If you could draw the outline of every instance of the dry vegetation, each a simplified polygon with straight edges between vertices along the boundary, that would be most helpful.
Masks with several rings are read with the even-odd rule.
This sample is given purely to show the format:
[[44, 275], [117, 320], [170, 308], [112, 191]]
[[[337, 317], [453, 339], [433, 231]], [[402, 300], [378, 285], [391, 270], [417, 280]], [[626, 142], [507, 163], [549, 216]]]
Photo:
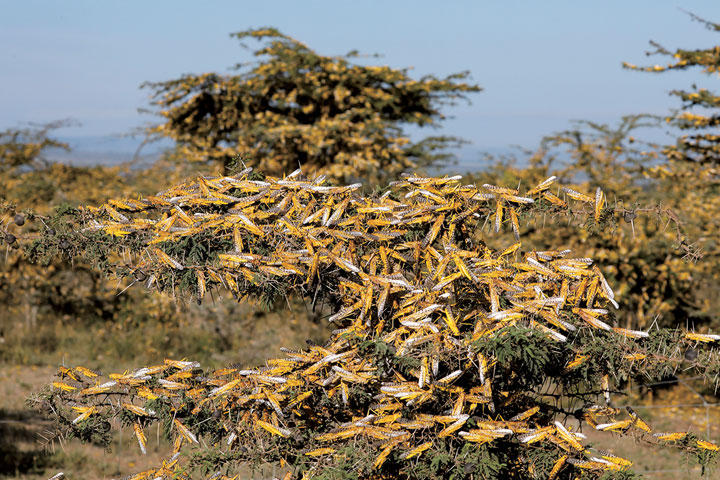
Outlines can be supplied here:
[[[716, 402], [717, 360], [715, 337], [694, 336], [693, 332], [718, 331], [720, 196], [718, 190], [718, 97], [706, 89], [673, 92], [683, 103], [679, 111], [661, 119], [630, 115], [613, 127], [586, 122], [551, 136], [518, 167], [503, 163], [463, 180], [477, 185], [479, 223], [450, 221], [474, 206], [450, 180], [406, 181], [402, 188], [427, 190], [408, 199], [419, 209], [447, 205], [446, 213], [431, 212], [396, 241], [383, 237], [390, 215], [357, 211], [403, 200], [396, 193], [359, 196], [347, 191], [335, 199], [316, 192], [303, 196], [285, 184], [281, 195], [243, 210], [244, 218], [226, 219], [238, 201], [195, 203], [169, 199], [185, 195], [245, 198], [261, 192], [247, 183], [223, 190], [212, 176], [148, 197], [208, 168], [235, 175], [247, 163], [279, 176], [301, 164], [307, 173], [326, 173], [332, 181], [396, 179], [398, 172], [447, 159], [441, 149], [458, 139], [433, 137], [411, 145], [400, 127], [404, 121], [428, 126], [443, 118], [438, 107], [479, 89], [461, 75], [412, 81], [405, 70], [358, 66], [350, 57], [325, 57], [272, 28], [237, 34], [263, 41], [258, 63], [234, 76], [202, 74], [150, 85], [164, 122], [150, 133], [176, 139], [179, 148], [148, 169], [72, 167], [44, 162], [46, 149], [68, 147], [52, 139], [53, 125], [0, 132], [0, 202], [5, 261], [0, 265], [0, 477], [45, 478], [62, 469], [72, 478], [109, 478], [154, 468], [196, 433], [202, 442], [233, 434], [251, 443], [221, 451], [231, 472], [261, 476], [279, 475], [289, 467], [326, 478], [387, 476], [454, 478], [546, 475], [599, 477], [610, 467], [594, 460], [558, 428], [531, 449], [523, 450], [523, 437], [568, 416], [565, 426], [574, 430], [609, 389], [616, 405], [683, 405]], [[618, 430], [632, 437], [583, 428], [588, 443], [634, 461], [633, 470], [650, 478], [699, 478], [702, 468], [682, 454], [645, 445], [661, 443], [640, 425], [649, 423], [653, 433], [692, 431], [675, 445], [707, 462], [718, 439], [719, 408], [635, 408], [642, 420], [630, 415]], [[164, 391], [168, 411], [138, 419], [92, 396], [76, 395], [63, 387], [43, 388], [60, 365], [58, 383], [79, 389], [93, 387], [73, 366], [122, 375], [142, 365], [161, 365], [167, 357], [200, 361], [204, 372], [167, 368], [148, 381], [188, 382], [198, 396], [183, 396], [183, 409]], [[311, 226], [323, 245], [314, 278], [311, 264], [288, 257], [288, 233], [263, 240], [279, 218], [258, 215], [293, 195], [315, 220], [290, 223], [288, 229]], [[514, 282], [546, 298], [565, 297], [556, 315], [524, 305], [513, 328], [478, 319], [517, 307], [518, 294], [483, 280], [482, 261], [506, 258], [501, 267]], [[564, 256], [533, 253], [562, 248], [597, 262], [595, 301], [570, 278], [564, 292], [537, 271], [523, 277], [521, 264], [560, 265]], [[373, 288], [350, 267], [361, 267], [365, 275], [403, 273], [410, 282], [440, 268], [440, 258], [449, 250], [457, 252], [444, 266], [454, 296], [476, 285], [478, 292], [441, 302], [442, 287], [416, 298], [398, 286]], [[71, 423], [80, 410], [62, 410], [59, 419], [48, 416], [48, 405], [69, 406], [96, 406], [116, 432], [122, 421], [138, 424], [147, 437], [147, 455], [140, 455], [132, 427], [101, 439], [110, 450], [55, 435], [89, 436], [91, 423]], [[362, 348], [343, 363], [344, 374], [320, 386], [304, 362], [282, 367], [281, 345], [310, 356]], [[628, 68], [651, 72], [696, 68], [716, 79], [719, 48], [672, 51], [654, 43], [654, 53], [671, 57], [670, 64]], [[418, 351], [396, 352], [421, 327], [402, 325], [404, 305], [429, 306], [434, 297], [451, 315], [427, 314], [440, 336]], [[229, 370], [209, 385], [204, 376], [227, 365], [259, 366], [272, 357], [276, 374], [298, 384], [287, 392]], [[516, 373], [518, 365], [502, 357], [503, 337], [546, 357], [541, 363], [546, 380], [538, 384]], [[478, 186], [489, 183], [528, 191], [553, 175], [568, 182], [569, 198], [553, 187], [534, 193], [532, 208], [519, 193]], [[678, 130], [675, 145], [653, 145], [637, 137], [638, 128], [660, 123]], [[411, 383], [434, 392], [422, 401], [391, 400], [381, 385]], [[223, 215], [227, 222], [208, 244], [196, 222], [184, 223], [182, 214]], [[218, 448], [183, 449], [186, 464], [200, 472], [219, 462]], [[322, 230], [325, 215], [351, 219], [344, 230], [362, 230], [367, 240], [350, 240]], [[467, 346], [477, 349], [473, 365], [457, 365], [463, 373], [452, 389], [437, 386]], [[376, 437], [360, 431], [344, 436], [339, 420], [356, 421], [372, 410], [378, 416]], [[612, 287], [622, 308], [609, 317], [572, 311], [613, 299], [600, 278]], [[201, 428], [189, 410], [201, 404], [222, 407], [213, 429]], [[406, 423], [423, 415], [456, 416], [413, 431]], [[313, 395], [294, 412], [284, 407], [305, 388]], [[161, 426], [170, 410], [191, 432]], [[396, 255], [366, 271], [381, 246]], [[170, 219], [187, 232], [169, 235], [156, 224]], [[168, 295], [153, 295], [134, 284], [149, 280]], [[28, 395], [39, 392], [40, 413], [24, 406]], [[120, 200], [80, 215], [77, 205], [102, 205], [109, 197]], [[545, 400], [542, 395], [564, 386], [562, 402]], [[242, 403], [260, 384], [267, 399]], [[208, 251], [191, 250], [187, 238], [206, 241]], [[322, 318], [340, 311], [339, 325], [328, 327]], [[30, 263], [18, 247], [25, 244], [40, 263]], [[667, 380], [672, 385], [648, 390], [639, 385]], [[386, 372], [372, 373], [381, 357], [391, 365]], [[523, 246], [498, 257], [521, 234]], [[698, 373], [703, 377], [678, 386], [674, 380]], [[48, 452], [36, 441], [38, 433], [51, 439]], [[80, 231], [99, 220], [102, 234]], [[230, 256], [258, 254], [259, 264]], [[610, 469], [617, 478], [632, 478], [623, 468]], [[380, 354], [381, 343], [395, 348], [395, 355]], [[150, 231], [136, 222], [139, 217], [155, 223]], [[609, 323], [614, 332], [597, 331], [598, 322]], [[364, 397], [383, 394], [370, 409]], [[261, 301], [237, 303], [247, 293]], [[604, 460], [622, 468], [622, 461], [607, 455]], [[144, 406], [148, 398], [135, 396], [133, 405]], [[350, 445], [362, 452], [361, 460], [346, 449]], [[494, 369], [482, 373], [482, 356]], [[392, 441], [385, 429], [404, 433]], [[507, 418], [528, 415], [509, 427]], [[709, 29], [720, 32], [720, 25], [702, 21]], [[570, 408], [573, 395], [586, 400]], [[212, 391], [238, 380], [219, 395]], [[330, 203], [309, 206], [314, 197]], [[534, 361], [522, 358], [520, 372]], [[237, 182], [260, 181], [239, 175]], [[248, 473], [252, 463], [265, 470]], [[580, 327], [575, 334], [562, 321]], [[307, 443], [294, 442], [299, 431]], [[120, 393], [138, 393], [135, 385]]]

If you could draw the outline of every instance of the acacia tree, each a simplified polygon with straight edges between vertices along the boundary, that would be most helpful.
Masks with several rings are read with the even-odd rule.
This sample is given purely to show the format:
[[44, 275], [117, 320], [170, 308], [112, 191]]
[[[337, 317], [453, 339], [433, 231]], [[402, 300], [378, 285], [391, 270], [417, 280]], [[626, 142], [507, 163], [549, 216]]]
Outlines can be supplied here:
[[47, 159], [43, 156], [47, 150], [55, 148], [69, 151], [69, 145], [49, 136], [49, 132], [68, 125], [68, 121], [59, 121], [42, 125], [25, 128], [11, 128], [0, 132], [0, 172], [6, 175], [21, 167], [38, 167], [47, 165]]
[[[644, 170], [645, 177], [652, 179], [660, 197], [673, 204], [689, 235], [700, 242], [697, 246], [691, 242], [678, 242], [681, 248], [690, 251], [699, 251], [703, 257], [697, 268], [688, 272], [693, 278], [693, 290], [700, 293], [697, 310], [710, 314], [717, 322], [718, 296], [718, 286], [720, 282], [720, 244], [715, 239], [720, 223], [720, 130], [720, 96], [707, 89], [699, 88], [693, 85], [691, 90], [674, 90], [669, 93], [682, 101], [681, 107], [663, 120], [678, 133], [675, 143], [658, 147], [657, 161]], [[708, 48], [688, 49], [678, 48], [672, 51], [655, 42], [650, 42], [654, 49], [647, 55], [659, 55], [673, 58], [668, 64], [639, 67], [625, 62], [624, 67], [638, 71], [661, 73], [674, 70], [696, 69], [714, 79], [718, 79], [720, 60], [720, 46], [716, 45]], [[720, 33], [720, 24], [704, 20], [690, 13], [691, 18], [699, 22], [711, 31]]]
[[340, 180], [359, 178], [376, 181], [380, 178], [392, 177], [404, 170], [426, 166], [451, 158], [444, 148], [461, 141], [454, 137], [434, 136], [412, 143], [403, 129], [403, 125], [436, 126], [443, 117], [441, 107], [466, 98], [464, 94], [480, 91], [478, 86], [464, 82], [468, 77], [467, 72], [454, 74], [442, 79], [427, 75], [415, 81], [406, 69], [355, 64], [356, 53], [333, 57], [320, 55], [302, 43], [270, 27], [232, 34], [236, 39], [255, 39], [264, 43], [254, 54], [260, 60], [256, 63], [238, 65], [234, 75], [212, 73], [185, 75], [175, 80], [144, 84], [153, 91], [153, 102], [165, 122], [149, 130], [150, 135], [170, 137], [178, 143], [178, 155], [183, 159], [217, 164], [223, 172], [240, 160], [269, 174], [283, 174], [300, 167], [308, 173], [325, 174]]
[[[720, 245], [715, 239], [720, 223], [720, 196], [718, 192], [718, 98], [708, 90], [693, 87], [693, 91], [675, 90], [670, 94], [684, 100], [681, 108], [662, 118], [649, 115], [628, 115], [612, 126], [590, 121], [578, 122], [573, 128], [548, 136], [530, 159], [531, 169], [512, 168], [502, 165], [475, 175], [476, 181], [531, 184], [553, 175], [566, 179], [580, 179], [580, 186], [602, 185], [608, 197], [619, 208], [624, 208], [624, 221], [631, 229], [604, 230], [594, 229], [594, 235], [578, 234], [575, 228], [538, 229], [525, 235], [527, 244], [542, 249], [561, 244], [574, 249], [580, 248], [605, 266], [604, 272], [625, 300], [625, 308], [618, 314], [625, 327], [644, 328], [654, 321], [666, 326], [685, 325], [719, 325]], [[652, 41], [653, 54], [673, 57], [670, 64], [640, 67], [626, 63], [624, 67], [639, 71], [659, 73], [675, 70], [697, 69], [716, 80], [719, 47], [670, 50]], [[668, 128], [676, 141], [670, 146], [642, 140], [648, 129]], [[683, 224], [681, 235], [660, 219], [664, 215], [671, 215]], [[718, 24], [695, 18], [713, 31], [719, 31]], [[642, 209], [645, 214], [654, 212], [661, 215], [638, 215]], [[673, 250], [679, 255], [667, 255]]]
[[[623, 211], [607, 205], [601, 189], [590, 196], [565, 187], [562, 199], [551, 192], [553, 177], [523, 192], [493, 185], [463, 186], [457, 178], [406, 177], [383, 192], [358, 196], [359, 185], [328, 186], [320, 179], [305, 180], [297, 172], [283, 179], [253, 176], [249, 169], [233, 177], [201, 177], [150, 197], [113, 200], [98, 208], [85, 208], [66, 232], [76, 251], [102, 258], [97, 267], [142, 280], [148, 287], [202, 299], [210, 288], [225, 288], [241, 300], [260, 296], [297, 294], [316, 301], [324, 296], [333, 307], [329, 321], [338, 326], [327, 342], [268, 361], [264, 366], [236, 366], [204, 372], [196, 362], [172, 360], [105, 377], [85, 367], [61, 367], [58, 380], [35, 401], [55, 414], [62, 433], [88, 440], [107, 441], [113, 418], [132, 428], [142, 451], [146, 449], [146, 428], [159, 421], [174, 444], [173, 456], [162, 465], [130, 478], [230, 478], [241, 465], [275, 463], [287, 470], [287, 478], [568, 478], [629, 478], [631, 461], [585, 445], [579, 426], [634, 436], [652, 446], [680, 448], [707, 466], [720, 447], [687, 432], [656, 432], [631, 409], [616, 404], [618, 389], [629, 381], [654, 381], [672, 373], [684, 362], [684, 349], [705, 345], [689, 369], [713, 383], [720, 371], [719, 335], [662, 329], [638, 332], [617, 326], [610, 306], [618, 307], [611, 287], [592, 260], [560, 250], [523, 252], [519, 241], [499, 251], [488, 247], [484, 224], [519, 235], [526, 220], [542, 214], [592, 221], [606, 228], [616, 223]], [[54, 254], [52, 245], [36, 242], [30, 252], [38, 256]], [[116, 266], [107, 261], [109, 251], [126, 260]]]
[[[709, 90], [693, 86], [693, 91], [673, 90], [670, 94], [680, 98], [683, 103], [680, 110], [673, 115], [666, 117], [666, 122], [684, 131], [689, 131], [693, 133], [680, 135], [675, 145], [665, 147], [664, 152], [668, 159], [675, 162], [674, 166], [679, 168], [679, 164], [690, 164], [696, 174], [708, 168], [717, 167], [720, 162], [720, 137], [716, 132], [720, 122], [720, 114], [717, 110], [720, 105], [720, 97]], [[690, 50], [677, 48], [674, 52], [653, 41], [651, 45], [656, 49], [647, 53], [649, 55], [659, 55], [671, 57], [672, 61], [666, 65], [657, 65], [641, 67], [628, 63], [622, 64], [628, 69], [647, 72], [660, 73], [675, 70], [685, 70], [698, 67], [707, 75], [720, 75], [720, 46]], [[720, 32], [720, 24], [711, 22], [690, 13], [691, 18], [701, 23], [711, 31]], [[717, 175], [717, 171], [713, 170], [709, 174]], [[696, 113], [698, 108], [704, 113]]]

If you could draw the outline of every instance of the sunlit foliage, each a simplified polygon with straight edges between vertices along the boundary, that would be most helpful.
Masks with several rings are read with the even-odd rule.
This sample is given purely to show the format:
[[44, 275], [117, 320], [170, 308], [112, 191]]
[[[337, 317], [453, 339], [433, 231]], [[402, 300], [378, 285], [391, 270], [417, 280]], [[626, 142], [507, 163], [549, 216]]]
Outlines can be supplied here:
[[270, 174], [288, 173], [300, 167], [307, 173], [322, 174], [344, 181], [359, 179], [376, 182], [382, 178], [393, 177], [402, 171], [440, 162], [448, 158], [445, 147], [458, 143], [458, 138], [440, 136], [430, 137], [418, 142], [411, 142], [403, 126], [436, 126], [443, 117], [441, 107], [466, 98], [465, 94], [480, 91], [476, 85], [465, 83], [468, 73], [458, 73], [442, 79], [427, 75], [417, 80], [410, 77], [408, 70], [354, 63], [358, 53], [332, 57], [320, 55], [304, 44], [269, 27], [232, 34], [239, 40], [259, 40], [263, 45], [252, 53], [260, 60], [256, 63], [237, 65], [237, 73], [230, 75], [212, 73], [185, 75], [175, 80], [146, 84], [153, 92], [153, 103], [165, 122], [149, 130], [153, 135], [169, 137], [178, 143], [178, 156], [186, 160], [215, 163], [223, 172], [243, 162]]
[[[297, 168], [345, 182], [361, 177], [372, 183], [445, 158], [435, 150], [453, 139], [437, 138], [412, 145], [401, 128], [404, 124], [432, 125], [442, 118], [439, 108], [479, 89], [463, 82], [467, 75], [413, 80], [402, 70], [353, 64], [354, 55], [327, 58], [271, 28], [237, 33], [236, 37], [262, 40], [258, 63], [240, 66], [238, 75], [202, 74], [149, 85], [164, 122], [151, 132], [178, 141], [178, 155], [200, 164], [215, 163], [223, 175], [200, 177], [151, 196], [131, 195], [127, 185], [90, 191], [86, 204], [121, 195], [98, 208], [64, 209], [72, 221], [25, 212], [35, 226], [17, 237], [39, 237], [27, 250], [36, 260], [81, 259], [102, 271], [189, 300], [201, 300], [216, 288], [231, 292], [239, 301], [277, 305], [299, 296], [337, 328], [326, 342], [268, 360], [264, 366], [232, 365], [220, 370], [202, 370], [196, 361], [170, 360], [133, 371], [103, 375], [83, 367], [61, 367], [58, 380], [35, 400], [45, 410], [56, 414], [59, 434], [107, 444], [114, 419], [128, 426], [145, 452], [149, 425], [161, 424], [176, 448], [165, 464], [130, 478], [230, 478], [241, 465], [277, 464], [295, 478], [631, 478], [631, 461], [586, 445], [579, 427], [633, 436], [651, 447], [672, 446], [695, 456], [703, 466], [710, 464], [719, 447], [687, 432], [657, 432], [631, 409], [619, 409], [618, 394], [627, 383], [660, 380], [685, 369], [716, 386], [720, 368], [716, 334], [695, 332], [693, 325], [717, 327], [718, 280], [717, 110], [720, 100], [707, 90], [676, 91], [684, 105], [662, 122], [681, 132], [673, 146], [654, 145], [637, 139], [654, 120], [647, 116], [627, 116], [616, 127], [586, 121], [546, 139], [525, 170], [500, 166], [475, 177], [475, 185], [462, 185], [457, 178], [407, 177], [370, 195], [360, 195], [360, 185], [331, 186], [322, 177], [282, 174]], [[29, 182], [39, 151], [59, 145], [32, 138], [20, 149], [19, 133], [4, 132], [5, 153], [16, 180], [5, 190], [35, 203], [56, 201], [63, 188], [40, 200], [44, 190]], [[654, 43], [656, 53], [675, 57], [668, 66], [626, 67], [646, 71], [699, 68], [715, 78], [719, 48], [670, 51]], [[53, 178], [34, 178], [59, 186], [76, 170], [44, 165]], [[15, 205], [5, 203], [4, 234], [20, 227]], [[242, 171], [243, 161], [281, 178]], [[159, 177], [148, 174], [141, 190], [149, 192]], [[113, 185], [109, 169], [93, 173]], [[79, 181], [104, 184], [83, 172]], [[684, 354], [689, 348], [700, 353], [690, 361]], [[580, 186], [557, 184], [554, 175]]]
[[[483, 227], [518, 235], [529, 219], [544, 215], [609, 228], [625, 211], [609, 206], [601, 189], [589, 195], [564, 187], [559, 197], [551, 192], [555, 179], [547, 178], [523, 192], [508, 187], [463, 185], [457, 179], [408, 176], [372, 196], [358, 195], [360, 185], [329, 186], [320, 179], [306, 180], [297, 172], [280, 179], [255, 175], [248, 169], [237, 176], [200, 177], [153, 196], [113, 200], [79, 214], [70, 240], [77, 255], [115, 252], [130, 260], [131, 268], [99, 261], [97, 266], [120, 275], [131, 275], [146, 286], [201, 300], [214, 286], [228, 289], [240, 300], [295, 294], [331, 305], [329, 319], [337, 328], [326, 343], [270, 360], [262, 367], [237, 365], [204, 372], [196, 362], [170, 360], [133, 371], [102, 376], [84, 367], [61, 368], [60, 377], [36, 402], [56, 414], [64, 434], [103, 442], [115, 417], [132, 428], [141, 450], [147, 449], [146, 428], [159, 421], [175, 444], [174, 454], [164, 465], [130, 478], [207, 476], [228, 479], [241, 464], [277, 463], [288, 470], [288, 478], [547, 478], [593, 478], [616, 474], [625, 479], [632, 461], [585, 446], [577, 425], [633, 436], [655, 447], [671, 446], [695, 455], [705, 466], [719, 447], [686, 432], [656, 432], [631, 409], [616, 409], [612, 396], [625, 382], [662, 378], [679, 368], [686, 348], [706, 345], [690, 368], [714, 382], [720, 369], [720, 356], [715, 346], [720, 336], [676, 330], [636, 331], [617, 326], [615, 294], [594, 260], [557, 250], [523, 252], [519, 241], [499, 250], [486, 245], [491, 236]], [[36, 256], [53, 254], [41, 240], [29, 249]]]
[[[720, 97], [711, 91], [693, 86], [692, 91], [682, 90], [675, 90], [670, 93], [683, 101], [681, 109], [675, 115], [667, 117], [666, 121], [679, 129], [692, 132], [679, 136], [677, 144], [666, 148], [664, 152], [669, 159], [685, 161], [697, 167], [711, 168], [713, 175], [717, 176], [716, 168], [720, 159], [720, 137], [717, 133], [717, 128], [720, 124], [720, 115], [717, 110], [720, 105]], [[700, 69], [703, 73], [716, 78], [720, 72], [720, 46], [690, 50], [677, 48], [674, 52], [655, 42], [650, 42], [655, 49], [647, 54], [667, 56], [672, 58], [671, 62], [665, 65], [642, 67], [627, 63], [623, 63], [627, 69], [659, 73], [676, 70]], [[720, 25], [692, 15], [690, 16], [713, 32], [720, 32]]]

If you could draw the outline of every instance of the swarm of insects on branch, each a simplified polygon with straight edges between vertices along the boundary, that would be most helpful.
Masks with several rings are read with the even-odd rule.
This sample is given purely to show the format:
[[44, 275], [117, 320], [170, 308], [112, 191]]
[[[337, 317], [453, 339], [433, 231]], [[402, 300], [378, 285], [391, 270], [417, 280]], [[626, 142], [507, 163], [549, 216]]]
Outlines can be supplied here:
[[485, 226], [521, 237], [521, 220], [539, 212], [602, 223], [623, 215], [624, 209], [609, 207], [600, 188], [592, 195], [557, 186], [551, 177], [525, 192], [493, 185], [462, 185], [460, 177], [430, 178], [408, 175], [373, 196], [360, 194], [361, 185], [329, 186], [322, 177], [306, 180], [298, 171], [283, 178], [261, 177], [248, 169], [233, 177], [201, 177], [146, 198], [112, 200], [97, 208], [86, 207], [73, 241], [94, 238], [123, 259], [123, 267], [106, 267], [151, 287], [202, 300], [215, 287], [229, 290], [239, 299], [293, 292], [312, 300], [320, 292], [334, 308], [327, 320], [337, 327], [326, 343], [267, 360], [265, 365], [203, 371], [196, 362], [172, 360], [104, 378], [83, 367], [60, 369], [59, 378], [38, 401], [52, 404], [70, 433], [96, 418], [120, 418], [131, 425], [140, 449], [145, 452], [149, 425], [162, 421], [174, 442], [173, 454], [163, 465], [130, 478], [190, 478], [211, 460], [219, 466], [207, 478], [231, 478], [239, 464], [275, 463], [287, 470], [287, 478], [335, 478], [333, 472], [351, 470], [360, 478], [509, 478], [592, 478], [629, 469], [632, 461], [586, 446], [583, 428], [628, 435], [655, 446], [674, 446], [709, 461], [719, 447], [686, 432], [657, 432], [633, 410], [615, 406], [617, 386], [650, 370], [661, 375], [684, 360], [668, 353], [680, 346], [705, 346], [694, 366], [711, 381], [720, 367], [716, 344], [720, 336], [693, 332], [628, 330], [615, 324], [613, 311], [622, 305], [593, 259], [573, 256], [569, 250], [523, 251], [519, 241], [497, 251], [487, 246]]

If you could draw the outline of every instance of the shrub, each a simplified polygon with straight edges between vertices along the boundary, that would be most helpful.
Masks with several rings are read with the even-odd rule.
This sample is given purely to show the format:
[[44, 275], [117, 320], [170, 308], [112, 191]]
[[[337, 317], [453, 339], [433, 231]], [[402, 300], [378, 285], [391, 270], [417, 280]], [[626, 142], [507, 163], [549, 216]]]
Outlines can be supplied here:
[[[617, 222], [622, 210], [607, 206], [600, 188], [592, 197], [565, 187], [562, 199], [549, 191], [555, 179], [549, 178], [525, 192], [491, 185], [463, 186], [457, 178], [405, 177], [371, 196], [358, 195], [359, 185], [331, 186], [293, 174], [279, 180], [245, 171], [235, 177], [201, 177], [146, 198], [113, 200], [98, 208], [83, 208], [68, 238], [76, 255], [87, 254], [100, 267], [120, 275], [130, 275], [152, 288], [202, 300], [210, 288], [225, 287], [239, 299], [283, 297], [292, 294], [331, 306], [328, 321], [337, 326], [327, 342], [271, 359], [262, 367], [235, 366], [204, 372], [196, 362], [174, 360], [104, 377], [84, 367], [61, 368], [59, 380], [35, 400], [55, 415], [64, 434], [91, 439], [98, 425], [109, 426], [113, 418], [132, 428], [143, 450], [147, 426], [160, 421], [175, 447], [173, 456], [157, 468], [131, 478], [189, 477], [199, 474], [225, 479], [242, 465], [279, 464], [291, 478], [600, 478], [629, 478], [630, 461], [585, 445], [578, 426], [633, 436], [653, 446], [680, 448], [708, 465], [719, 447], [688, 432], [655, 432], [634, 410], [616, 407], [614, 395], [626, 383], [666, 378], [684, 361], [684, 349], [705, 345], [689, 368], [715, 383], [720, 366], [716, 344], [720, 336], [665, 329], [638, 331], [617, 327], [611, 305], [617, 307], [612, 289], [592, 259], [571, 257], [566, 250], [524, 251], [519, 241], [499, 251], [488, 246], [485, 225], [520, 236], [521, 222], [542, 214], [607, 227]], [[132, 268], [104, 261], [103, 252], [122, 252]], [[37, 256], [53, 254], [39, 241], [30, 250]]]

